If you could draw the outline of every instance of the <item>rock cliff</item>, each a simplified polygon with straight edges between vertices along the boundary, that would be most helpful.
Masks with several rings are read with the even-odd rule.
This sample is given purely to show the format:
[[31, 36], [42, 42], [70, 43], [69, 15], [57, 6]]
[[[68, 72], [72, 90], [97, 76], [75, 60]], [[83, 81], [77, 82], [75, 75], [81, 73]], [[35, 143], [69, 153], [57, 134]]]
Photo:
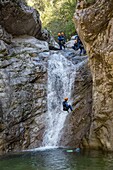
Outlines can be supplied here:
[[76, 68], [76, 63], [78, 59], [79, 63], [79, 64], [77, 68], [76, 69], [76, 73], [74, 82], [73, 87], [72, 93], [73, 103], [73, 112], [68, 115], [63, 129], [63, 134], [61, 138], [61, 145], [75, 147], [83, 147], [81, 142], [82, 140], [89, 132], [91, 124], [92, 110], [92, 78], [90, 70], [88, 64], [88, 60], [86, 56], [76, 56], [72, 59], [71, 57], [71, 59], [74, 63]]
[[87, 147], [96, 148], [113, 151], [113, 143], [112, 145], [113, 138], [113, 134], [112, 136], [113, 130], [113, 63], [112, 65], [113, 57], [113, 2], [112, 0], [106, 1], [108, 0], [102, 0], [92, 1], [91, 5], [86, 3], [88, 2], [83, 0], [78, 2], [78, 6], [74, 17], [77, 30], [83, 42], [90, 57], [89, 56], [89, 61], [92, 74], [93, 78], [93, 113], [92, 122], [90, 130], [90, 134], [88, 135], [84, 141], [84, 145]]
[[[40, 41], [32, 37], [25, 37], [17, 38], [12, 40], [12, 44], [10, 46], [2, 42], [2, 49], [0, 50], [1, 54], [0, 61], [0, 116], [1, 120], [0, 133], [0, 150], [7, 152], [13, 150], [19, 150], [27, 148], [36, 147], [40, 146], [41, 142], [43, 138], [44, 124], [43, 118], [44, 114], [47, 110], [46, 102], [47, 90], [47, 57], [49, 54], [48, 50], [48, 46], [47, 42]], [[9, 52], [9, 55], [6, 53]]]

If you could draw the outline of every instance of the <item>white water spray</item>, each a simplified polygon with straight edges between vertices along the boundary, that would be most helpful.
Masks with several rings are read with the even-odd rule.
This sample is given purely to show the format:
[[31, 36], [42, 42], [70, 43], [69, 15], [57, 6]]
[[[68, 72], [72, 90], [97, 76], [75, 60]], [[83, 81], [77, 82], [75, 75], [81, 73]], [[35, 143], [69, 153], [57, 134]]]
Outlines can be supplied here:
[[52, 56], [51, 54], [48, 63], [48, 94], [47, 98], [48, 104], [48, 112], [46, 118], [47, 125], [43, 141], [43, 146], [50, 147], [52, 146], [53, 147], [59, 146], [59, 143], [62, 133], [61, 131], [64, 126], [64, 125], [67, 115], [70, 113], [63, 111], [62, 103], [65, 96], [69, 98], [69, 104], [73, 103], [72, 102], [71, 97], [71, 93], [73, 86], [74, 81], [75, 79], [76, 71], [77, 67], [70, 61], [61, 54], [59, 53], [54, 53]]

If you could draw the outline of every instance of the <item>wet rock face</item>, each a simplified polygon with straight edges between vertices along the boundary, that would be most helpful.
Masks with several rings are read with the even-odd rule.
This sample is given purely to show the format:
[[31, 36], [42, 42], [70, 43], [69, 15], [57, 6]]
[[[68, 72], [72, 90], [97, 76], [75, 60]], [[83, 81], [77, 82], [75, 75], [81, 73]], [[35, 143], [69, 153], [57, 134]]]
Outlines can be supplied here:
[[[45, 127], [43, 118], [47, 108], [46, 103], [47, 94], [46, 96], [47, 86], [47, 59], [49, 54], [48, 50], [49, 50], [47, 42], [40, 41], [32, 37], [23, 37], [12, 39], [12, 44], [7, 44], [2, 40], [4, 50], [0, 50], [1, 57], [0, 58], [0, 150], [1, 152], [5, 151], [5, 152], [24, 149], [29, 148], [38, 147], [42, 141], [44, 129]], [[4, 55], [5, 50], [9, 53]]]
[[[73, 106], [73, 112], [70, 111], [70, 112], [67, 119], [66, 120], [63, 131], [64, 131], [61, 140], [61, 146], [63, 145], [67, 146], [76, 147], [82, 147], [82, 142], [81, 144], [82, 138], [83, 140], [88, 132], [89, 132], [91, 123], [92, 109], [92, 78], [90, 70], [88, 65], [88, 61], [86, 56], [77, 56], [72, 59], [76, 61], [77, 63], [77, 58], [80, 63], [78, 69], [77, 67], [74, 83], [72, 93], [73, 103], [72, 108]], [[81, 63], [80, 61], [81, 58]]]
[[41, 23], [39, 13], [34, 9], [30, 7], [24, 5], [20, 0], [16, 1], [9, 0], [7, 1], [0, 1], [0, 25], [2, 25], [8, 33], [9, 33], [16, 36], [21, 35], [25, 35], [25, 34], [33, 36], [37, 38], [40, 38], [42, 36], [41, 29]]
[[90, 134], [88, 135], [87, 140], [84, 140], [84, 145], [87, 147], [100, 148], [106, 150], [112, 150], [113, 152], [113, 137], [112, 133], [113, 129], [113, 63], [113, 9], [113, 1], [111, 0], [108, 1], [104, 0], [99, 0], [95, 2], [90, 6], [86, 8], [84, 6], [76, 10], [75, 17], [75, 21], [77, 29], [78, 32], [85, 46], [90, 57], [89, 60], [93, 78], [93, 113], [91, 129], [90, 130]]

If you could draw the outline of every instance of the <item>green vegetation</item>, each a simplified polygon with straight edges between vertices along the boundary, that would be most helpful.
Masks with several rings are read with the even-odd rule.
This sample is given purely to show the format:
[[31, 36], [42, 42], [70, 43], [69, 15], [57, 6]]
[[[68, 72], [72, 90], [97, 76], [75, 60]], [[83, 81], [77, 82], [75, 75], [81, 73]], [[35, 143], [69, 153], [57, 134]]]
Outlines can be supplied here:
[[43, 27], [49, 30], [54, 37], [57, 38], [57, 36], [58, 32], [62, 32], [63, 31], [68, 39], [74, 34], [75, 34], [75, 28], [73, 20], [73, 16], [75, 11], [76, 4], [76, 0], [37, 0], [26, 0], [28, 4], [29, 5], [35, 7], [39, 12], [40, 13]]

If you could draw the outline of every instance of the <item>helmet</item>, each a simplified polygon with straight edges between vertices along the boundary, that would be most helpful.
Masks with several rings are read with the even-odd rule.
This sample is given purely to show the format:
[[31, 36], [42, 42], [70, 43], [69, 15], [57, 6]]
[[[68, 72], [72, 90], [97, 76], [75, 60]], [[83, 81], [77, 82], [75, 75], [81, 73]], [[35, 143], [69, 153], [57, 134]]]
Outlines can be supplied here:
[[67, 97], [63, 99], [67, 101], [69, 99]]
[[62, 35], [60, 34], [62, 33], [58, 33], [58, 36]]
[[62, 33], [61, 31], [61, 35], [64, 35], [63, 31]]

